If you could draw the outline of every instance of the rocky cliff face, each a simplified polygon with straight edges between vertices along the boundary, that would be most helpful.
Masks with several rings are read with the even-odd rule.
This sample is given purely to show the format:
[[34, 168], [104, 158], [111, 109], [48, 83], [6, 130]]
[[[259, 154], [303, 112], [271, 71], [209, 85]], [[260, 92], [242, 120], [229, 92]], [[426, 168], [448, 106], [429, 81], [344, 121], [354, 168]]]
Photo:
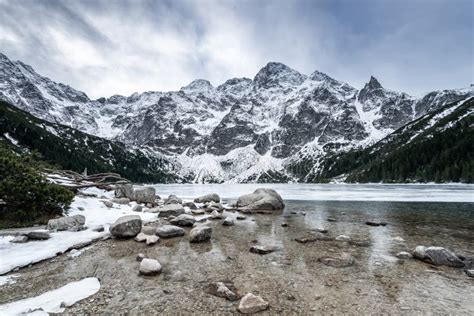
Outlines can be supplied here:
[[31, 67], [19, 62], [10, 61], [6, 56], [0, 54], [0, 99], [10, 102], [36, 116], [51, 122], [59, 122], [91, 134], [165, 155], [178, 166], [181, 176], [192, 181], [253, 181], [267, 178], [271, 181], [291, 179], [293, 175], [285, 166], [300, 159], [317, 159], [329, 153], [370, 145], [412, 120], [447, 103], [467, 98], [471, 92], [469, 89], [436, 91], [418, 99], [405, 94], [387, 90], [373, 76], [361, 91], [318, 71], [307, 76], [281, 63], [269, 63], [259, 71], [253, 79], [243, 78], [232, 78], [216, 88], [205, 80], [196, 80], [177, 91], [135, 93], [128, 97], [116, 95], [91, 101], [86, 94], [37, 74]]

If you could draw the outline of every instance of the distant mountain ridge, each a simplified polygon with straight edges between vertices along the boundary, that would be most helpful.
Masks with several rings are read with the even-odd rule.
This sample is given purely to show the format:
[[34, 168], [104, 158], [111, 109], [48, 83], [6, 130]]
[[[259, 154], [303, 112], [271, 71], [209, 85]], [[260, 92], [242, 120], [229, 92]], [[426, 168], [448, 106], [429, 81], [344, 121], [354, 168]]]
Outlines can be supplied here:
[[176, 167], [179, 178], [192, 182], [225, 182], [272, 181], [308, 181], [291, 171], [299, 163], [312, 161], [316, 169], [325, 158], [334, 154], [370, 146], [404, 125], [449, 103], [467, 99], [472, 93], [472, 89], [434, 91], [420, 98], [385, 89], [374, 77], [360, 90], [318, 71], [305, 75], [281, 63], [270, 62], [258, 72], [253, 79], [243, 78], [232, 78], [215, 88], [206, 80], [198, 79], [177, 91], [135, 93], [128, 97], [116, 95], [109, 98], [89, 99], [86, 94], [37, 74], [31, 67], [19, 62], [10, 61], [5, 55], [0, 54], [0, 98], [42, 119], [67, 125], [87, 133], [125, 144], [130, 148], [143, 148], [151, 155], [155, 154], [165, 158]]

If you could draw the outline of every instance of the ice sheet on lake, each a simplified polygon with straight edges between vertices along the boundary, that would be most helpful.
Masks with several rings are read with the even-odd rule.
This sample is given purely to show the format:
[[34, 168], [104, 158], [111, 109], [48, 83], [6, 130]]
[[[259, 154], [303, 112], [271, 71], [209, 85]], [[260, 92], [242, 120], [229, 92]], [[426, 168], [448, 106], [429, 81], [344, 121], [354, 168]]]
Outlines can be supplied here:
[[201, 195], [209, 193], [218, 193], [222, 198], [231, 199], [236, 199], [241, 195], [253, 192], [257, 187], [274, 188], [285, 200], [322, 200], [331, 201], [335, 200], [348, 201], [395, 201], [418, 202], [474, 202], [474, 185], [469, 184], [362, 184], [160, 184], [154, 186], [160, 196], [165, 197], [172, 193], [182, 198], [194, 198]]
[[49, 313], [60, 313], [65, 310], [64, 306], [71, 306], [77, 302], [90, 296], [98, 292], [100, 288], [100, 283], [98, 279], [94, 277], [86, 278], [76, 282], [69, 283], [62, 287], [42, 294], [38, 296], [24, 299], [1, 305], [0, 306], [0, 315], [23, 315], [27, 314], [42, 315], [49, 315]]

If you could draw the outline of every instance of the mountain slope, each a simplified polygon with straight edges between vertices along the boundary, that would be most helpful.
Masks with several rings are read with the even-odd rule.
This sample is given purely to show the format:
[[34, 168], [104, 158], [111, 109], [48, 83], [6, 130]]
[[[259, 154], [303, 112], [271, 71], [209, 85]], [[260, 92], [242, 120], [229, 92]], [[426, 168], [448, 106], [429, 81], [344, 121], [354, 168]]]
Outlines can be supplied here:
[[465, 101], [451, 103], [437, 110], [427, 114], [399, 129], [373, 146], [364, 149], [342, 153], [326, 158], [317, 173], [312, 174], [310, 180], [316, 182], [343, 176], [349, 182], [460, 182], [474, 183], [474, 97]]
[[[305, 180], [305, 174], [314, 173], [325, 156], [369, 146], [411, 121], [448, 103], [465, 99], [473, 93], [470, 89], [435, 91], [419, 98], [386, 89], [374, 77], [360, 90], [318, 71], [305, 75], [281, 63], [270, 62], [252, 78], [233, 78], [216, 87], [206, 80], [198, 79], [177, 91], [135, 93], [128, 97], [119, 95], [91, 100], [83, 93], [39, 75], [30, 67], [19, 61], [11, 61], [4, 55], [0, 54], [0, 98], [38, 117], [50, 122], [64, 124], [90, 134], [125, 144], [129, 148], [144, 147], [149, 152], [172, 162], [179, 177], [195, 182], [228, 182]], [[316, 162], [309, 170], [298, 168], [308, 161]]]
[[175, 182], [180, 180], [175, 174], [170, 163], [165, 159], [156, 155], [152, 155], [144, 150], [128, 150], [119, 143], [99, 138], [62, 125], [51, 123], [37, 118], [5, 102], [0, 101], [0, 140], [21, 151], [28, 151], [35, 150], [40, 153], [45, 161], [81, 173], [86, 167], [89, 173], [116, 172], [133, 181], [140, 182]]

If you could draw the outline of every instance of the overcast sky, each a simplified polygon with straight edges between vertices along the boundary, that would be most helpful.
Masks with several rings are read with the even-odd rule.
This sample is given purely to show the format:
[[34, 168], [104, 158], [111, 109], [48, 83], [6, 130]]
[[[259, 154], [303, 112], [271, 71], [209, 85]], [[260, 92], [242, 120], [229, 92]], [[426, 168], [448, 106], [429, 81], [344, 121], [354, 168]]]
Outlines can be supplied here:
[[474, 0], [291, 0], [215, 1], [197, 0], [193, 1], [167, 0], [144, 1], [98, 0], [86, 1], [0, 0], [0, 51], [12, 59], [21, 60], [31, 65], [41, 74], [85, 92], [92, 98], [154, 90], [164, 91], [176, 90], [197, 78], [208, 79], [215, 87], [231, 77], [253, 77], [268, 61], [279, 61], [305, 74], [319, 70], [360, 89], [372, 74], [387, 88], [417, 95], [436, 89], [466, 87], [473, 83]]

